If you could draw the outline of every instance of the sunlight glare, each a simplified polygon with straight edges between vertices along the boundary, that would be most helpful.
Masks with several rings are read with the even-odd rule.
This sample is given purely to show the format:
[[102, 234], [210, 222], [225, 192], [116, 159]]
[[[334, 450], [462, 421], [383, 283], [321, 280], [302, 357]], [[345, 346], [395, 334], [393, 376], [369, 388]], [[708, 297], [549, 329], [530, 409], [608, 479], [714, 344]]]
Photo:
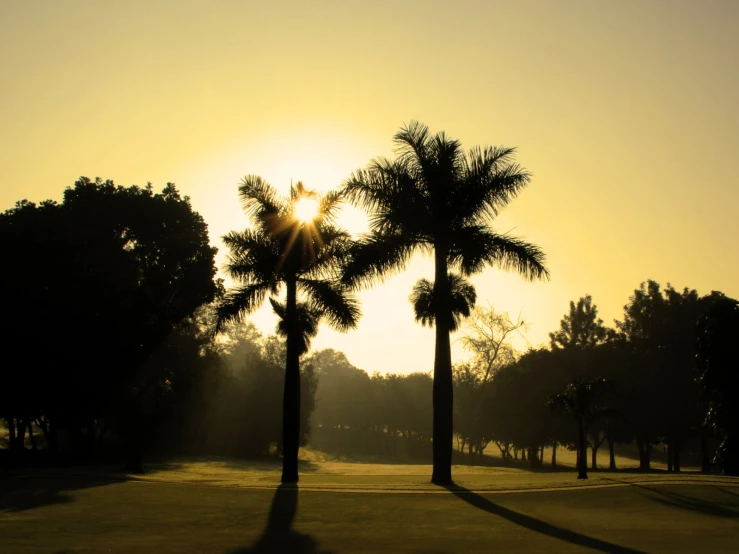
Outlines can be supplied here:
[[319, 204], [317, 200], [308, 196], [303, 196], [296, 201], [294, 205], [294, 214], [297, 219], [304, 223], [312, 222], [317, 217], [319, 209]]

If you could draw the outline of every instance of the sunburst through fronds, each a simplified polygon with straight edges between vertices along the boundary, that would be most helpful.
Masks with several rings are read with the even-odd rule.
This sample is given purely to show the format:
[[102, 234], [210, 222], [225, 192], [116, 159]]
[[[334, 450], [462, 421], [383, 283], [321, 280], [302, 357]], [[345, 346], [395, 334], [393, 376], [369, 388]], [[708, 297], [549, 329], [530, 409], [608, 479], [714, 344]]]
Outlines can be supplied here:
[[319, 214], [320, 206], [318, 200], [310, 196], [305, 195], [298, 198], [295, 202], [293, 208], [293, 213], [296, 219], [304, 223], [311, 223]]

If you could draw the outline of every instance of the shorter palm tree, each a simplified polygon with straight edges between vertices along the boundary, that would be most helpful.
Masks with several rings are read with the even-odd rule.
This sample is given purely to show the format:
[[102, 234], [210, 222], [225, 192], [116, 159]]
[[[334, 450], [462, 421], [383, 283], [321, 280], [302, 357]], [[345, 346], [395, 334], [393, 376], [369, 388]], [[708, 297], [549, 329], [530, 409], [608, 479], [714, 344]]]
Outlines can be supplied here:
[[[240, 320], [260, 306], [268, 294], [274, 311], [279, 316], [278, 333], [286, 338], [286, 367], [283, 406], [283, 463], [282, 482], [297, 482], [300, 427], [300, 356], [305, 353], [322, 320], [337, 330], [344, 331], [356, 327], [360, 314], [357, 300], [339, 279], [341, 264], [351, 244], [350, 235], [333, 224], [342, 197], [334, 192], [321, 196], [298, 182], [287, 199], [280, 198], [269, 184], [258, 176], [246, 176], [238, 189], [243, 208], [252, 223], [252, 228], [229, 233], [222, 239], [230, 251], [225, 268], [226, 274], [239, 283], [225, 294], [217, 309], [219, 327], [229, 321]], [[286, 294], [284, 303], [274, 299], [284, 285]]]

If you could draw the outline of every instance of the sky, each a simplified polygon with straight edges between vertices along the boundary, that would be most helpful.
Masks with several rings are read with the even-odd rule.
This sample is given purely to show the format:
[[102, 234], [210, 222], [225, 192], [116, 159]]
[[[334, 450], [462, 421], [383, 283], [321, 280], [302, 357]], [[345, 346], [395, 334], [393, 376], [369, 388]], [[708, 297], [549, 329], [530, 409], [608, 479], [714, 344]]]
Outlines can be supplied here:
[[[0, 210], [10, 209], [17, 200], [59, 199], [80, 175], [160, 188], [173, 181], [204, 217], [221, 266], [226, 252], [219, 237], [247, 225], [237, 197], [238, 182], [247, 174], [260, 175], [284, 193], [293, 179], [321, 191], [333, 189], [376, 156], [392, 156], [392, 136], [403, 124], [415, 119], [462, 141], [464, 146], [502, 145], [517, 147], [516, 161], [534, 175], [529, 185], [494, 222], [494, 229], [528, 239], [545, 250], [551, 281], [531, 283], [492, 267], [472, 278], [480, 303], [525, 319], [529, 326], [518, 348], [545, 344], [573, 300], [590, 293], [607, 325], [620, 317], [631, 293], [646, 279], [739, 297], [739, 182], [739, 32], [739, 1], [466, 1], [224, 1], [0, 1]], [[342, 335], [323, 326], [312, 347], [341, 349], [355, 365], [369, 371], [404, 373], [432, 370], [434, 332], [415, 323], [408, 297], [417, 278], [433, 278], [432, 260], [418, 255], [404, 272], [361, 294], [363, 316], [357, 330]], [[355, 234], [367, 228], [363, 213], [347, 208], [340, 222]], [[272, 332], [276, 322], [267, 305], [251, 318], [264, 333]], [[454, 361], [470, 356], [454, 342]]]

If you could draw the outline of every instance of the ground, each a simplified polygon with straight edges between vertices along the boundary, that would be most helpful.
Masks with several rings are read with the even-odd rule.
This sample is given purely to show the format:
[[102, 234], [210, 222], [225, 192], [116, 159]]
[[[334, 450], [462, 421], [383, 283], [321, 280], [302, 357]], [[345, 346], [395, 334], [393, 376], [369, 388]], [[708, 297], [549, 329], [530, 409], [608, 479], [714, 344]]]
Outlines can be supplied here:
[[146, 476], [126, 476], [103, 469], [86, 469], [4, 471], [0, 478], [0, 553], [41, 553], [49, 554], [113, 552], [210, 553], [326, 553], [412, 552], [429, 554], [480, 552], [601, 552], [624, 553], [649, 552], [736, 552], [739, 541], [739, 479], [688, 473], [677, 475], [663, 473], [595, 472], [587, 482], [577, 481], [573, 472], [531, 472], [516, 468], [455, 467], [456, 487], [445, 489], [429, 484], [430, 466], [411, 465], [355, 464], [320, 461], [302, 461], [299, 487], [278, 487], [279, 465], [274, 463], [245, 463], [225, 459], [193, 460], [152, 464]]

